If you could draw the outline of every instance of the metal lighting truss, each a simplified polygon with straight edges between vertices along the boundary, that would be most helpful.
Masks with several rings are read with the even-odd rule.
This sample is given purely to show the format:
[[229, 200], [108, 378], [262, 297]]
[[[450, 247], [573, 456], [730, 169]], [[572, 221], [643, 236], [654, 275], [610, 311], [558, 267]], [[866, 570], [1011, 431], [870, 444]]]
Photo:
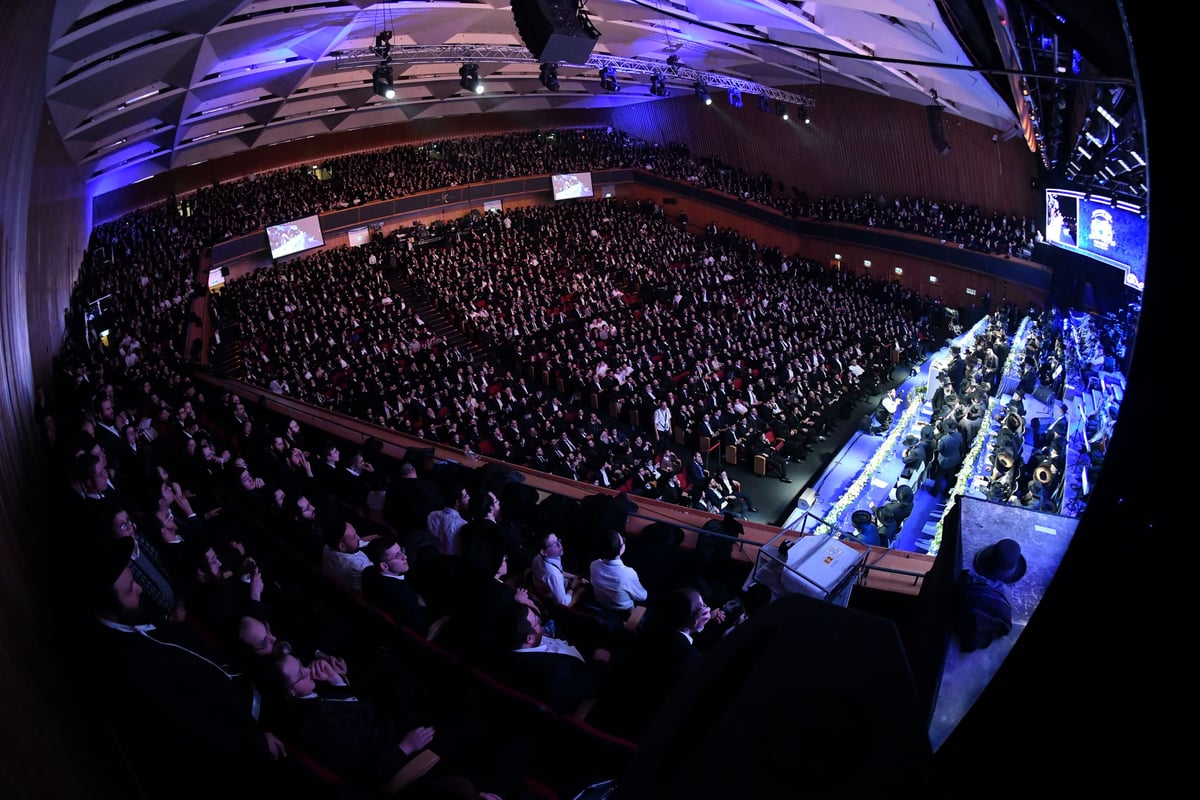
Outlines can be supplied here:
[[[815, 107], [816, 103], [812, 97], [782, 90], [754, 82], [715, 73], [704, 72], [679, 64], [633, 59], [593, 53], [584, 64], [568, 66], [588, 67], [598, 71], [607, 67], [626, 74], [659, 75], [667, 82], [690, 88], [699, 80], [709, 89], [732, 89], [808, 108]], [[396, 65], [439, 63], [478, 63], [491, 62], [541, 64], [525, 47], [516, 45], [393, 45], [387, 50], [387, 64]], [[335, 70], [348, 70], [372, 67], [381, 63], [380, 54], [374, 47], [334, 52]]]

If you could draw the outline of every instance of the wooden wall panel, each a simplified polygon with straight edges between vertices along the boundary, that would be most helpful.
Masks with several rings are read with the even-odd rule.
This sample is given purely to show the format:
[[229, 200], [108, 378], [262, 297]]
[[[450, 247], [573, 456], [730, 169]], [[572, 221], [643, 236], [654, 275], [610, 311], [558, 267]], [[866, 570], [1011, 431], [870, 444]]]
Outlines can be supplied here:
[[[79, 265], [78, 241], [87, 233], [88, 221], [78, 213], [82, 189], [63, 160], [61, 140], [54, 151], [43, 146], [56, 137], [44, 113], [46, 51], [53, 2], [0, 2], [0, 94], [4, 99], [4, 146], [0, 150], [0, 428], [0, 577], [0, 713], [6, 733], [0, 778], [0, 794], [9, 797], [81, 798], [110, 796], [112, 768], [101, 763], [117, 756], [81, 711], [85, 698], [66, 675], [56, 644], [74, 635], [73, 614], [64, 614], [64, 558], [78, 551], [78, 532], [53, 530], [46, 525], [52, 488], [45, 481], [48, 454], [40, 441], [32, 414], [35, 383], [47, 378], [50, 351], [57, 347], [62, 328], [61, 311]], [[88, 655], [76, 646], [72, 666], [83, 669]]]
[[715, 154], [755, 175], [766, 171], [785, 188], [807, 192], [810, 197], [874, 195], [913, 196], [978, 205], [983, 208], [1041, 219], [1042, 195], [1031, 187], [1038, 173], [1038, 161], [1021, 139], [992, 142], [994, 130], [943, 112], [944, 129], [952, 150], [942, 156], [932, 143], [925, 107], [858, 92], [821, 86], [815, 94], [817, 105], [812, 111], [812, 124], [807, 126], [793, 118], [786, 122], [771, 112], [758, 111], [755, 98], [747, 97], [743, 109], [730, 108], [722, 95], [715, 95], [713, 105], [705, 108], [690, 95], [614, 109], [611, 124], [635, 136], [660, 143], [683, 142], [696, 157]]

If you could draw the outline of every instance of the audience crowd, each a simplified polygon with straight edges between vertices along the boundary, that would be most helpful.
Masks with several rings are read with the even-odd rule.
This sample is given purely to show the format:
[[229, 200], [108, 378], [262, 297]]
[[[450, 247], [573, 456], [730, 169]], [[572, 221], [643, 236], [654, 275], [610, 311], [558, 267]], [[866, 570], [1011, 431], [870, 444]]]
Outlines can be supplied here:
[[[96, 227], [82, 265], [52, 388], [39, 391], [35, 411], [55, 466], [62, 521], [78, 534], [69, 580], [95, 625], [104, 684], [94, 694], [149, 789], [196, 797], [232, 785], [286, 790], [300, 777], [282, 766], [302, 750], [331, 766], [345, 783], [456, 797], [523, 797], [544, 756], [460, 691], [426, 692], [431, 675], [404, 672], [380, 619], [430, 638], [441, 629], [463, 658], [567, 713], [576, 699], [595, 699], [607, 729], [636, 741], [666, 693], [697, 659], [763, 599], [740, 594], [716, 548], [679, 549], [683, 532], [666, 525], [625, 541], [628, 495], [537, 502], [510, 470], [389, 462], [372, 446], [358, 447], [314, 432], [191, 378], [199, 350], [183, 344], [202, 255], [215, 242], [308, 214], [437, 188], [527, 174], [634, 166], [798, 214], [859, 221], [862, 203], [816, 202], [678, 146], [660, 147], [612, 131], [586, 130], [441, 141], [331, 159], [320, 171], [283, 170], [204, 189]], [[787, 457], [804, 459], [806, 438], [822, 436], [841, 405], [875, 389], [897, 364], [930, 346], [932, 304], [895, 284], [872, 282], [711, 226], [696, 235], [652, 205], [609, 200], [474, 216], [446, 227], [435, 244], [397, 237], [308, 255], [230, 283], [214, 302], [222, 347], [243, 346], [245, 378], [277, 392], [454, 446], [637, 495], [700, 503], [708, 478], [657, 447], [651, 416], [664, 403], [688, 444], [724, 440], [751, 454], [766, 435], [800, 444]], [[866, 221], [1007, 251], [1016, 221], [922, 201], [875, 205]], [[462, 328], [462, 343], [435, 332], [426, 307]], [[748, 495], [722, 477], [718, 500], [751, 509]], [[621, 593], [590, 585], [619, 573]]]

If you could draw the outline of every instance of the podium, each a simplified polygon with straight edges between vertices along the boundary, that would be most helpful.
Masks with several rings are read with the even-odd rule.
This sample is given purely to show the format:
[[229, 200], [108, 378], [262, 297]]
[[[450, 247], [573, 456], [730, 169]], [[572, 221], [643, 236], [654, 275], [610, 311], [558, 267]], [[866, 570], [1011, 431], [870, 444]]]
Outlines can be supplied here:
[[[760, 548], [755, 566], [743, 588], [747, 588], [754, 583], [764, 584], [772, 590], [775, 599], [788, 595], [798, 594], [846, 606], [854, 583], [864, 567], [869, 548], [861, 543], [844, 541], [832, 534], [804, 534], [793, 540], [782, 532]], [[780, 546], [786, 542], [792, 542], [783, 552]]]

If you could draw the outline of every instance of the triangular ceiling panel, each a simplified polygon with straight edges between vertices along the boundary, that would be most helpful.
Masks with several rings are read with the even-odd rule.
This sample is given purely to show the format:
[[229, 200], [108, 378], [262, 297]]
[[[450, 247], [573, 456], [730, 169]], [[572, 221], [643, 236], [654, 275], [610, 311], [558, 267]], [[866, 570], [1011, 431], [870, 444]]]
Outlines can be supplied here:
[[[559, 66], [560, 91], [552, 94], [537, 81], [536, 63], [517, 29], [511, 5], [503, 0], [380, 2], [373, 0], [92, 0], [58, 0], [46, 68], [48, 108], [73, 157], [84, 158], [128, 129], [163, 123], [175, 128], [182, 157], [143, 159], [160, 165], [186, 163], [278, 140], [294, 115], [313, 116], [312, 125], [342, 130], [393, 120], [524, 110], [604, 108], [657, 100], [645, 91], [649, 68], [665, 69], [669, 55], [693, 69], [792, 92], [820, 82], [925, 103], [928, 88], [938, 87], [953, 102], [948, 111], [1007, 133], [1017, 120], [1016, 99], [999, 93], [978, 71], [939, 68], [939, 64], [970, 65], [970, 58], [953, 35], [956, 26], [941, 16], [958, 0], [829, 0], [817, 3], [768, 0], [680, 0], [665, 4], [643, 0], [589, 0], [582, 8], [599, 35], [592, 55], [637, 60], [643, 68], [620, 75], [627, 90], [612, 96], [600, 87], [595, 67]], [[392, 52], [397, 101], [382, 105], [371, 91], [370, 76], [379, 55], [371, 52], [377, 33], [391, 29], [394, 51], [407, 45], [420, 51]], [[465, 61], [477, 63], [488, 92], [482, 97], [468, 96], [458, 83], [458, 66]], [[122, 102], [160, 83], [165, 97], [113, 111]], [[804, 48], [823, 51], [819, 79], [813, 58]], [[165, 101], [174, 86], [187, 91], [183, 100]], [[915, 64], [880, 63], [889, 57], [915, 60]], [[105, 176], [105, 185], [117, 181], [115, 166]], [[671, 82], [673, 95], [683, 91], [680, 80]], [[873, 52], [875, 61], [850, 57]], [[1046, 0], [1010, 0], [1010, 6]], [[128, 175], [143, 177], [141, 163]]]

